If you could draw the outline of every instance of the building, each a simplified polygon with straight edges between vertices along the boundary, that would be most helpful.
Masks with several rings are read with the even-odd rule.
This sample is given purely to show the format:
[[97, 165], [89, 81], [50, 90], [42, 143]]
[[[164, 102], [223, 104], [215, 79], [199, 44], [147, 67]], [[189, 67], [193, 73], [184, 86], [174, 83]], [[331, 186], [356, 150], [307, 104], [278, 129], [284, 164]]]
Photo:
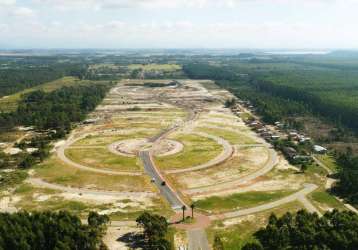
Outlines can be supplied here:
[[327, 153], [328, 150], [325, 148], [319, 145], [314, 145], [314, 147], [313, 148], [316, 153], [323, 154]]

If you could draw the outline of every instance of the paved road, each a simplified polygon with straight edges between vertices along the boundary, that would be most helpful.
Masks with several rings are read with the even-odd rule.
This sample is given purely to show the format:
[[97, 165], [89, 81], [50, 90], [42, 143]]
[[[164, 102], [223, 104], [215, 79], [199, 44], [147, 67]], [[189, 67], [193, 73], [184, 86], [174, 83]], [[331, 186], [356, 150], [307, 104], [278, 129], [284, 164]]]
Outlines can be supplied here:
[[188, 250], [210, 250], [209, 244], [208, 241], [205, 230], [201, 229], [192, 229], [194, 230], [189, 230], [187, 231], [188, 241]]
[[145, 172], [153, 179], [160, 192], [166, 199], [174, 210], [180, 210], [183, 205], [185, 205], [185, 203], [180, 199], [178, 195], [169, 185], [169, 183], [162, 185], [163, 181], [166, 181], [163, 177], [155, 167], [151, 157], [149, 151], [139, 151], [139, 156], [143, 163]]
[[204, 137], [209, 138], [215, 141], [219, 144], [223, 146], [223, 150], [218, 156], [211, 160], [203, 164], [201, 164], [197, 166], [180, 169], [174, 170], [172, 170], [164, 171], [168, 174], [172, 174], [189, 172], [196, 171], [209, 168], [217, 165], [223, 162], [233, 155], [233, 148], [229, 142], [219, 137], [205, 133], [201, 132], [194, 132], [196, 133], [191, 133]]
[[279, 200], [254, 207], [235, 211], [221, 214], [217, 215], [213, 215], [209, 218], [215, 220], [220, 219], [225, 219], [237, 217], [256, 213], [271, 209], [294, 201], [300, 199], [313, 191], [318, 188], [318, 186], [314, 184], [305, 184], [303, 189], [295, 193], [285, 197]]
[[277, 153], [276, 151], [270, 148], [268, 148], [269, 154], [269, 158], [265, 166], [257, 171], [237, 179], [230, 181], [218, 183], [215, 183], [215, 185], [213, 185], [188, 189], [184, 191], [185, 193], [193, 195], [197, 195], [215, 192], [225, 191], [236, 186], [242, 185], [251, 181], [270, 172], [278, 162], [278, 158]]

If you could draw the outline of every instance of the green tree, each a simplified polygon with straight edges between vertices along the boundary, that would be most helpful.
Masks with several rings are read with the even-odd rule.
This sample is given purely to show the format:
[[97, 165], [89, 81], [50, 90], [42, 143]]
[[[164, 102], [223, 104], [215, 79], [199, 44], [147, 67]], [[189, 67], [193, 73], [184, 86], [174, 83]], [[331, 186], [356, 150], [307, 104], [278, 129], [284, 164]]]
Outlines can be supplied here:
[[[154, 215], [147, 212], [143, 212], [136, 220], [137, 224], [141, 227], [142, 227], [144, 232], [144, 236], [148, 243], [149, 247], [152, 247], [152, 249], [170, 249], [170, 244], [165, 238], [166, 235], [168, 231], [168, 223], [165, 217], [157, 215]], [[153, 248], [153, 247], [157, 247], [158, 248]]]

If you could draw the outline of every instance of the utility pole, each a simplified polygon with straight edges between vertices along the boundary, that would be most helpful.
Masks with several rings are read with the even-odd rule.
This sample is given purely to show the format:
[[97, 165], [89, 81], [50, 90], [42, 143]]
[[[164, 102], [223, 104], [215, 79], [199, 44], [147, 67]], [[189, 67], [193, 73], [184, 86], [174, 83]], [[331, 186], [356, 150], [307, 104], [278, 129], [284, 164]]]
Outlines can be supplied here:
[[193, 202], [190, 206], [191, 208], [192, 215], [192, 219], [194, 219], [194, 210], [195, 206]]
[[185, 214], [186, 206], [184, 205], [182, 206], [183, 216], [183, 223], [185, 220]]

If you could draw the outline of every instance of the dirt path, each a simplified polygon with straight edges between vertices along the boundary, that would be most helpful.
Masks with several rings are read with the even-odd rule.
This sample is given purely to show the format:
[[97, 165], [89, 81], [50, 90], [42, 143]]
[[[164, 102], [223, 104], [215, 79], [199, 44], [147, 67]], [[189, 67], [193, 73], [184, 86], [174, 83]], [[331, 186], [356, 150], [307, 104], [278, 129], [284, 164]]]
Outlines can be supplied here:
[[238, 179], [226, 182], [221, 183], [217, 183], [214, 185], [208, 186], [189, 189], [182, 191], [187, 194], [194, 195], [204, 195], [208, 193], [215, 193], [227, 191], [228, 189], [232, 189], [234, 187], [239, 186], [254, 180], [255, 179], [266, 174], [271, 171], [278, 162], [278, 156], [276, 151], [270, 148], [268, 149], [269, 153], [269, 158], [265, 166], [257, 171], [242, 177]]
[[208, 217], [213, 220], [217, 220], [226, 219], [242, 216], [256, 213], [271, 209], [300, 199], [306, 195], [312, 192], [316, 189], [318, 188], [318, 186], [314, 184], [305, 184], [305, 188], [291, 195], [285, 197], [279, 200], [254, 207], [235, 211], [216, 215], [212, 215]]
[[321, 212], [319, 212], [319, 210], [315, 207], [314, 206], [306, 197], [305, 195], [301, 195], [297, 200], [304, 206], [307, 211], [312, 213], [316, 213], [320, 216], [322, 216]]
[[69, 147], [75, 142], [83, 138], [88, 135], [81, 135], [81, 136], [75, 139], [71, 139], [71, 137], [62, 145], [59, 146], [56, 150], [56, 151], [58, 158], [67, 164], [71, 166], [82, 170], [105, 174], [114, 175], [120, 175], [139, 176], [144, 174], [140, 172], [121, 171], [117, 171], [104, 169], [99, 169], [90, 167], [74, 162], [68, 158], [65, 154], [65, 150]]
[[149, 196], [153, 196], [153, 197], [157, 194], [150, 192], [125, 192], [107, 191], [95, 190], [83, 188], [77, 188], [55, 184], [49, 183], [38, 178], [27, 178], [26, 182], [34, 186], [42, 188], [46, 188], [60, 191], [70, 193], [75, 193], [84, 194], [97, 195], [101, 196], [106, 195], [117, 196], [115, 195], [121, 196], [125, 195], [130, 196], [140, 196], [144, 195]]
[[[328, 173], [330, 175], [334, 174], [335, 173], [322, 162], [317, 158], [314, 156], [312, 156], [313, 160], [320, 166], [325, 169]], [[345, 203], [343, 199], [337, 197], [337, 196], [333, 196], [339, 201], [342, 202], [345, 207], [349, 210], [357, 214], [358, 214], [358, 210], [354, 207], [351, 205], [347, 203]], [[327, 190], [332, 188], [332, 187], [337, 181], [336, 179], [330, 178], [328, 176], [326, 182], [325, 187]]]
[[208, 241], [205, 230], [203, 229], [193, 229], [187, 231], [188, 241], [188, 250], [210, 250], [209, 242]]
[[216, 166], [225, 161], [230, 157], [231, 157], [234, 151], [234, 150], [230, 143], [220, 137], [201, 132], [196, 132], [192, 134], [195, 134], [204, 137], [209, 138], [214, 140], [219, 144], [223, 146], [223, 150], [218, 156], [211, 160], [203, 164], [201, 164], [197, 166], [180, 169], [174, 170], [168, 170], [164, 172], [167, 174], [173, 174], [189, 172], [201, 170]]

